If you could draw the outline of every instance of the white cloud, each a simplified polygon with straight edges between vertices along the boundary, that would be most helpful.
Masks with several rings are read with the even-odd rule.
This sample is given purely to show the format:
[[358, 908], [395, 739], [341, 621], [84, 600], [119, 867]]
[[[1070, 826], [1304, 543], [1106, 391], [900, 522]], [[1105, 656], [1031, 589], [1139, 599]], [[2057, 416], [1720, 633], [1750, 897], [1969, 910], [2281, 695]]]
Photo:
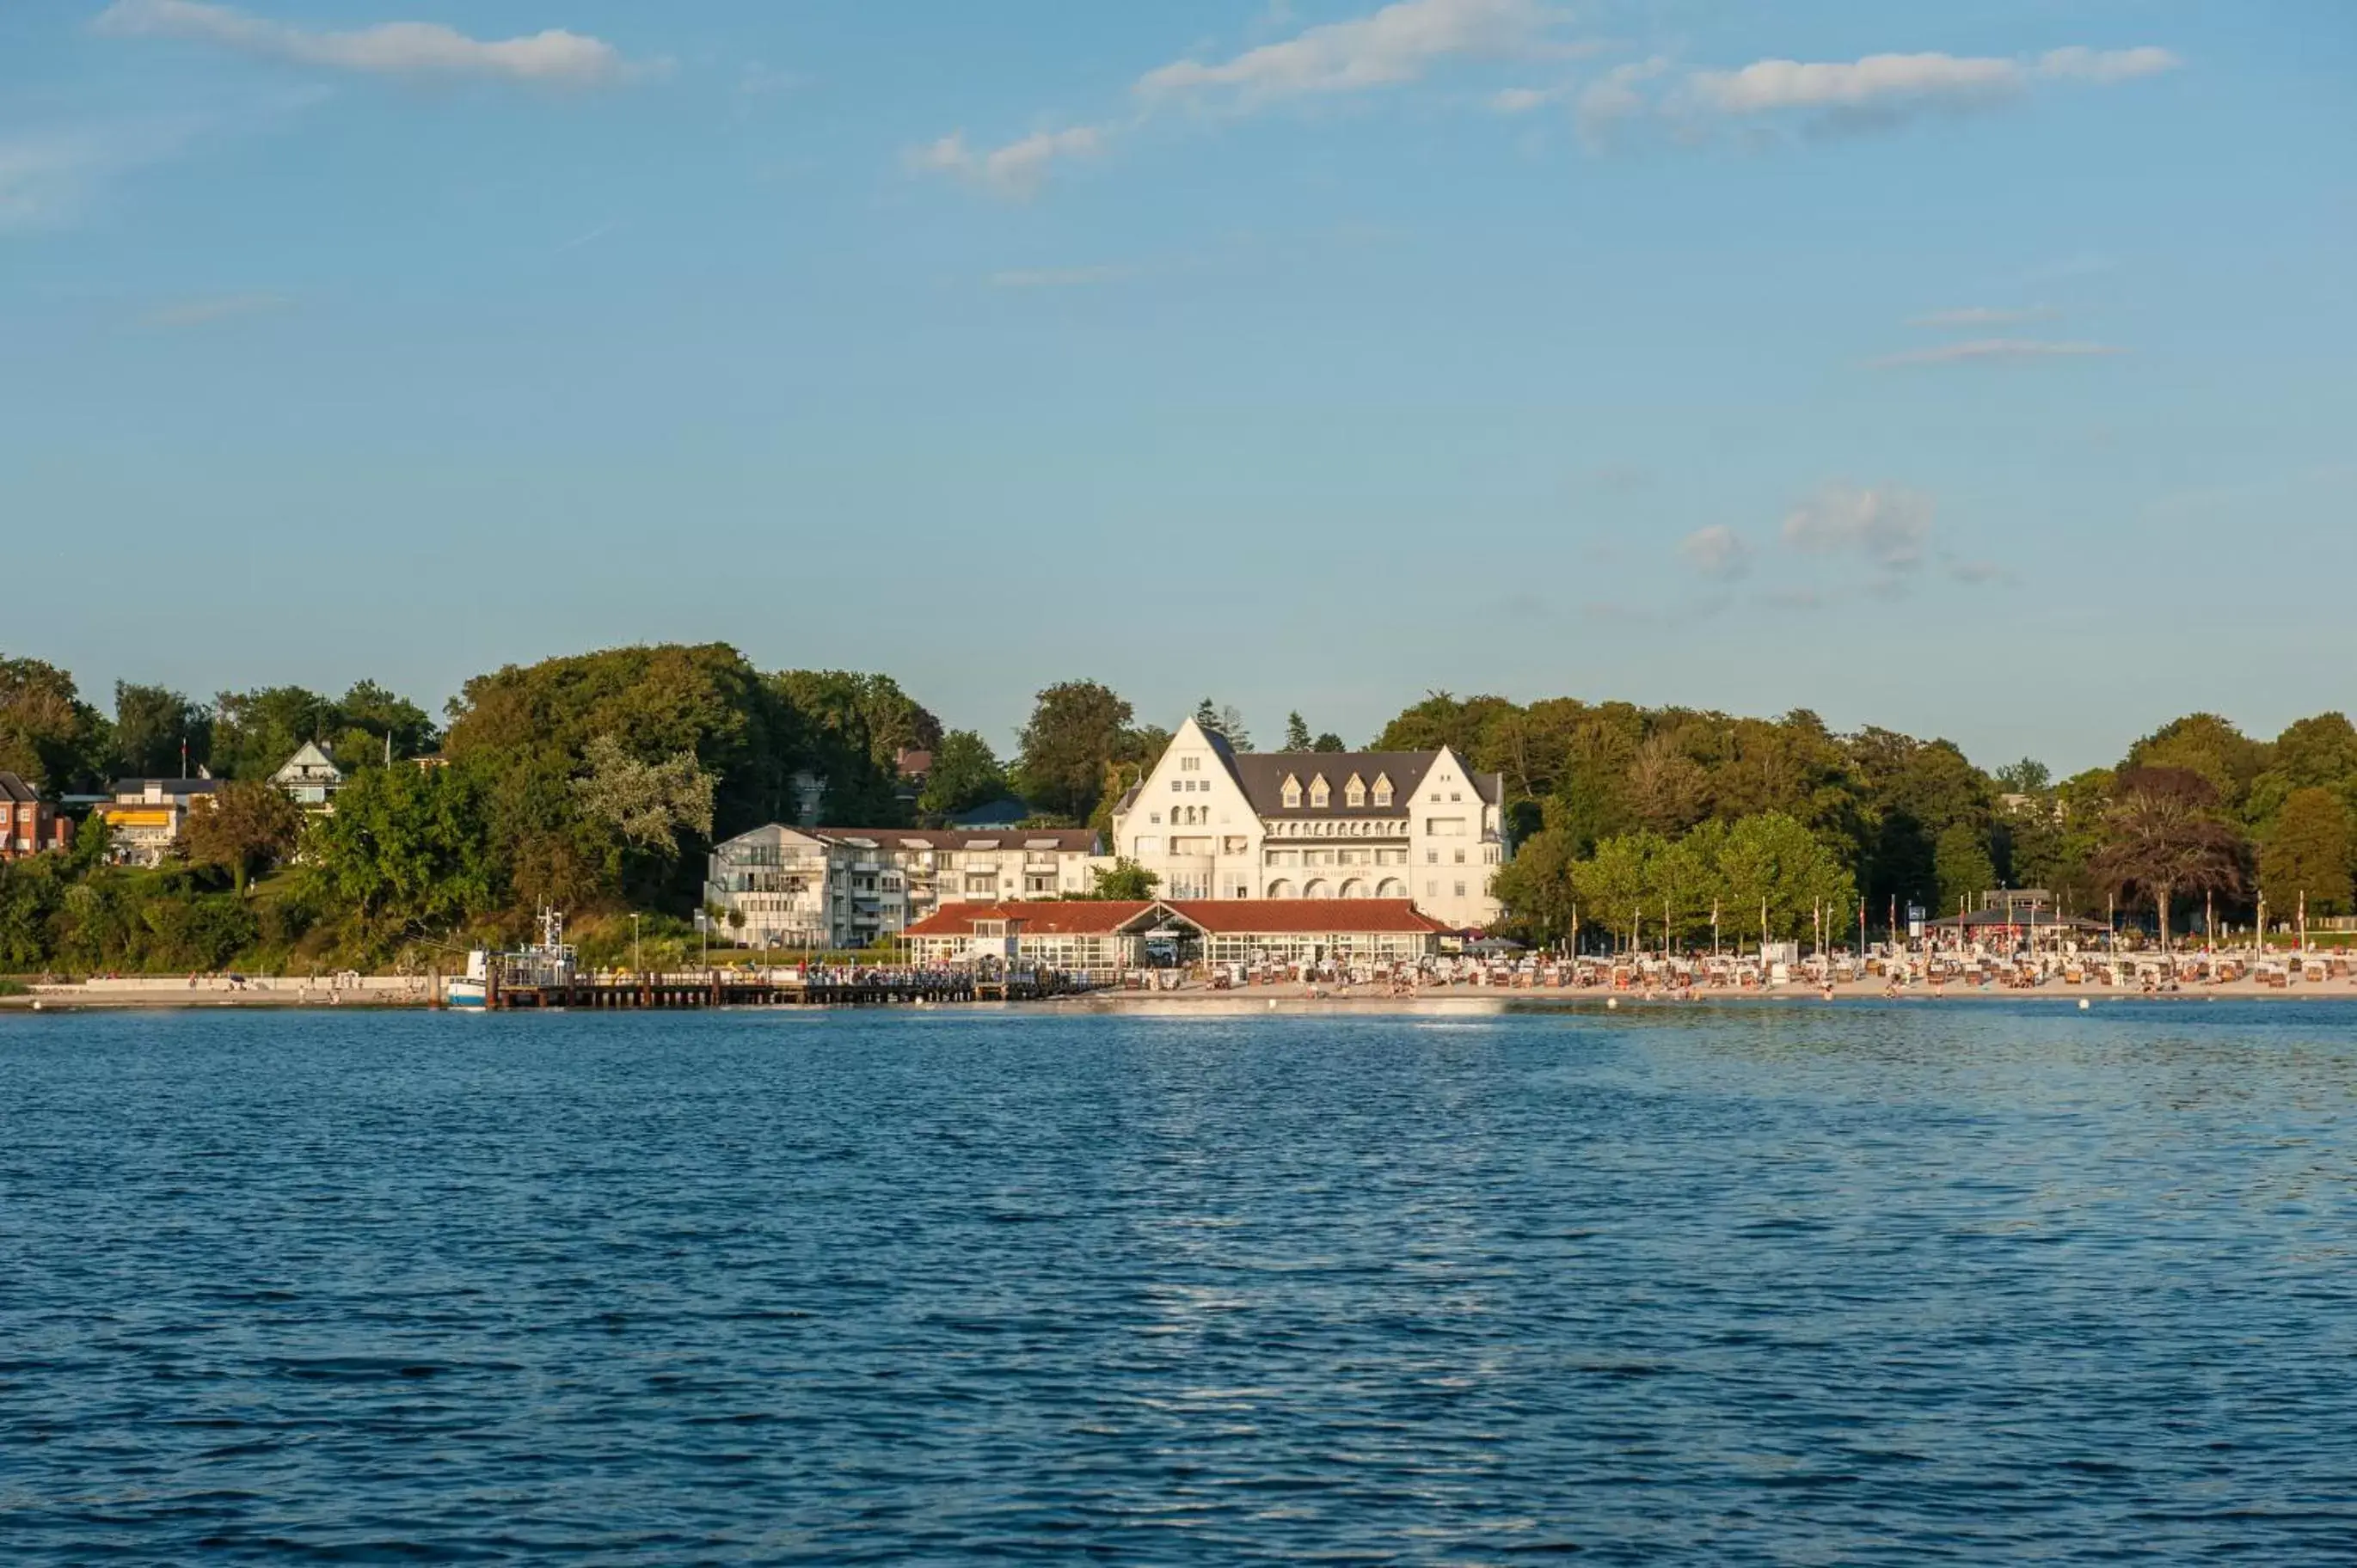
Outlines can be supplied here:
[[1058, 268], [1001, 270], [986, 279], [991, 287], [1002, 289], [1051, 289], [1089, 286], [1121, 281], [1135, 275], [1135, 268], [1104, 265]]
[[1059, 131], [1044, 131], [993, 149], [978, 150], [968, 145], [961, 130], [909, 155], [909, 166], [922, 172], [940, 173], [964, 179], [1001, 196], [1022, 199], [1036, 193], [1058, 159], [1098, 155], [1108, 142], [1108, 132], [1099, 126], [1076, 126]]
[[1813, 61], [1769, 58], [1737, 69], [1690, 70], [1657, 104], [1637, 92], [1633, 82], [1614, 73], [1591, 88], [1597, 115], [1609, 123], [1654, 108], [1691, 123], [1716, 117], [1738, 121], [1796, 113], [1824, 127], [1854, 129], [1892, 124], [1924, 112], [1980, 110], [2019, 99], [2044, 82], [2112, 84], [2178, 69], [2183, 62], [2168, 49], [2151, 46], [2108, 51], [2073, 45], [2032, 57], [1962, 56], [1935, 52], [1875, 54], [1851, 60]]
[[1181, 59], [1149, 71], [1135, 82], [1136, 94], [1149, 102], [1220, 94], [1247, 107], [1288, 97], [1355, 91], [1416, 81], [1440, 61], [1453, 58], [1520, 58], [1544, 52], [1545, 33], [1562, 19], [1561, 13], [1534, 0], [1399, 0], [1367, 16], [1314, 27], [1286, 39], [1260, 46], [1222, 62]]
[[1523, 86], [1500, 90], [1490, 98], [1490, 106], [1499, 113], [1512, 115], [1532, 113], [1555, 101], [1562, 92], [1563, 89], [1535, 89]]
[[1995, 307], [1965, 307], [1931, 312], [1910, 319], [1908, 325], [1920, 328], [1952, 328], [2018, 325], [2053, 317], [2057, 313], [2049, 306], [2018, 308]]
[[189, 0], [116, 0], [92, 25], [102, 33], [127, 37], [169, 37], [207, 42], [248, 54], [317, 67], [395, 76], [478, 76], [574, 87], [608, 85], [638, 70], [613, 46], [595, 38], [556, 28], [502, 40], [477, 39], [436, 23], [390, 22], [349, 31], [312, 30], [273, 21], [229, 6]]
[[271, 293], [252, 293], [192, 299], [156, 308], [142, 317], [142, 324], [152, 328], [188, 328], [247, 316], [265, 314], [285, 308], [291, 302], [285, 295]]
[[2114, 356], [2127, 351], [2122, 348], [2094, 342], [1999, 338], [1964, 340], [1893, 354], [1870, 361], [1870, 368], [1886, 369], [1911, 366], [1975, 362], [2016, 361], [2040, 359]]
[[1931, 535], [1934, 505], [1929, 497], [1897, 487], [1857, 487], [1837, 484], [1826, 486], [1786, 516], [1781, 532], [1786, 545], [1813, 555], [1856, 554], [1884, 572], [1906, 570], [1920, 564]]
[[2123, 50], [2099, 51], [2077, 45], [2048, 51], [2037, 63], [2038, 73], [2050, 78], [2083, 80], [2108, 83], [2158, 74], [2179, 68], [2183, 61], [2169, 49], [2148, 46]]
[[1745, 541], [1729, 527], [1720, 524], [1707, 526], [1688, 535], [1678, 544], [1679, 553], [1701, 576], [1729, 581], [1748, 574], [1752, 553]]
[[2022, 91], [2026, 72], [2017, 61], [1996, 58], [1962, 58], [1938, 53], [1875, 55], [1848, 62], [1802, 62], [1786, 59], [1764, 59], [1733, 71], [1701, 71], [1689, 78], [1690, 90], [1704, 105], [1726, 114], [1746, 114], [1792, 109], [1856, 110], [1900, 102], [1982, 103]]
[[137, 166], [164, 161], [180, 153], [201, 128], [196, 121], [159, 122], [68, 128], [0, 135], [0, 232], [38, 231], [65, 227], [78, 219], [110, 179]]

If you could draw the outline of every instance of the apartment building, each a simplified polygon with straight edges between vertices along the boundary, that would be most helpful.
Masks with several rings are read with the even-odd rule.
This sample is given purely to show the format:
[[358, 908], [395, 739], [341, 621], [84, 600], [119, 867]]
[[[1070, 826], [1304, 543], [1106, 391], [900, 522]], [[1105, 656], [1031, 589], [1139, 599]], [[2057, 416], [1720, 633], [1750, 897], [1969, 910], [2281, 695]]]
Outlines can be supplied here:
[[802, 828], [770, 823], [716, 845], [710, 858], [704, 900], [722, 915], [721, 933], [748, 945], [845, 949], [864, 947], [899, 931], [946, 904], [1058, 898], [1089, 892], [1102, 858], [1097, 834], [1086, 830], [947, 830]]

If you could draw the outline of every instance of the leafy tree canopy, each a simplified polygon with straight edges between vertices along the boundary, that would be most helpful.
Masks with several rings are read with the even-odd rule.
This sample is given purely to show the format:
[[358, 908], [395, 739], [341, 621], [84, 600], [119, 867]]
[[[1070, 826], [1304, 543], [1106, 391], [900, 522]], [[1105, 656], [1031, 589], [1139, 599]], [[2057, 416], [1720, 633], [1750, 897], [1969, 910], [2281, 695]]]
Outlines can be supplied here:
[[1105, 789], [1106, 765], [1121, 757], [1133, 716], [1131, 704], [1101, 683], [1082, 681], [1060, 683], [1039, 692], [1030, 720], [1022, 730], [1016, 778], [1025, 800], [1036, 808], [1079, 821], [1092, 816]]
[[263, 779], [231, 780], [192, 810], [184, 835], [184, 846], [190, 861], [228, 870], [237, 892], [243, 894], [250, 875], [286, 859], [294, 852], [305, 829], [305, 813], [278, 788]]
[[931, 768], [917, 804], [920, 816], [927, 822], [940, 823], [956, 813], [1005, 797], [1010, 789], [1006, 772], [985, 739], [974, 731], [962, 730], [946, 733], [932, 747]]
[[2340, 796], [2323, 787], [2296, 789], [2287, 798], [2259, 854], [2259, 886], [2275, 917], [2288, 918], [2303, 902], [2310, 916], [2337, 916], [2348, 912], [2352, 903], [2352, 843], [2350, 813]]

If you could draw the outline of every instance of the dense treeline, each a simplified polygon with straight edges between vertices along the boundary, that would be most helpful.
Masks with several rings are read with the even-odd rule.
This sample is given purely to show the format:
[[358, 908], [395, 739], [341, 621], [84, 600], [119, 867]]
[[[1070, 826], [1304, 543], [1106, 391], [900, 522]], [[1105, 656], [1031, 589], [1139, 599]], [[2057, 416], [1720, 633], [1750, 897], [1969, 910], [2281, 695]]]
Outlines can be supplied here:
[[[72, 852], [0, 867], [0, 969], [151, 970], [376, 963], [471, 934], [520, 935], [536, 907], [692, 914], [710, 843], [757, 824], [801, 816], [880, 827], [934, 822], [1015, 793], [1039, 823], [1106, 825], [1114, 803], [1149, 770], [1170, 738], [1104, 684], [1075, 680], [1042, 690], [1009, 758], [973, 730], [950, 730], [888, 676], [836, 671], [762, 672], [724, 644], [619, 649], [502, 669], [469, 681], [436, 725], [417, 703], [367, 681], [333, 698], [295, 685], [222, 693], [203, 703], [161, 686], [117, 685], [111, 717], [82, 698], [69, 673], [32, 659], [0, 659], [0, 764], [55, 794], [98, 790], [108, 779], [205, 769], [231, 781], [194, 820], [178, 857], [154, 871], [107, 865], [102, 828], [89, 824]], [[1849, 932], [1862, 901], [1869, 926], [1911, 902], [1942, 911], [1999, 884], [2050, 886], [2081, 913], [2111, 900], [2167, 918], [2206, 897], [2244, 920], [2263, 896], [2276, 915], [2349, 911], [2357, 731], [2338, 713], [2298, 721], [2270, 742], [2251, 739], [2214, 714], [2180, 718], [2138, 742], [2118, 766], [2057, 781], [2032, 760], [1986, 773], [1952, 744], [1872, 727], [1840, 735], [1803, 710], [1772, 720], [1562, 698], [1530, 703], [1435, 694], [1404, 711], [1371, 741], [1379, 749], [1456, 748], [1477, 768], [1503, 774], [1515, 856], [1499, 883], [1513, 930], [1543, 941], [1589, 932], [1704, 934], [1714, 910], [1727, 937]], [[264, 781], [305, 740], [319, 742], [350, 774], [332, 815], [308, 820]], [[1195, 717], [1248, 749], [1242, 715], [1206, 698]], [[1342, 740], [1287, 714], [1287, 749], [1341, 750]], [[903, 749], [931, 752], [930, 778], [912, 800], [897, 777]]]
[[1489, 696], [1458, 699], [1444, 693], [1405, 710], [1375, 740], [1383, 749], [1453, 746], [1479, 768], [1503, 774], [1519, 853], [1499, 885], [1517, 927], [1534, 938], [1557, 939], [1587, 886], [1582, 922], [1622, 930], [1619, 904], [1595, 891], [1625, 884], [1643, 888], [1642, 902], [1719, 899], [1729, 920], [1756, 928], [1758, 902], [1739, 879], [1718, 875], [1696, 833], [1765, 834], [1785, 821], [1803, 828], [1850, 886], [1811, 868], [1793, 882], [1816, 890], [1788, 901], [1779, 935], [1807, 934], [1816, 908], [1835, 905], [1842, 929], [1853, 927], [1860, 898], [1871, 927], [1911, 903], [1943, 912], [1998, 886], [2049, 887], [2077, 913], [2160, 907], [2212, 897], [2224, 918], [2250, 919], [2262, 895], [2275, 917], [2288, 918], [2303, 897], [2311, 916], [2351, 910], [2351, 814], [2357, 810], [2357, 731], [2337, 712], [2298, 721], [2272, 742], [2253, 740], [2213, 714], [2179, 718], [2136, 743], [2118, 766], [2057, 781], [2034, 759], [1985, 773], [1953, 745], [1873, 727], [1838, 735], [1805, 709], [1771, 720], [1561, 698], [1520, 704]]
[[[54, 792], [95, 791], [115, 776], [174, 776], [203, 768], [231, 781], [191, 822], [178, 857], [153, 871], [108, 865], [102, 824], [85, 822], [73, 854], [0, 866], [0, 969], [206, 970], [239, 959], [259, 967], [380, 962], [466, 929], [514, 935], [544, 903], [581, 913], [635, 906], [687, 914], [698, 899], [704, 855], [712, 841], [770, 820], [793, 820], [809, 796], [828, 819], [893, 825], [911, 814], [898, 788], [897, 754], [942, 742], [940, 722], [886, 676], [827, 671], [760, 672], [726, 646], [630, 648], [503, 669], [468, 682], [438, 730], [416, 704], [365, 682], [334, 700], [292, 686], [222, 695], [202, 705], [162, 688], [120, 685], [111, 720], [81, 698], [67, 672], [32, 660], [0, 660], [0, 765]], [[264, 781], [306, 740], [322, 743], [349, 775], [332, 814], [307, 820]], [[414, 760], [439, 747], [443, 766], [419, 768]]]

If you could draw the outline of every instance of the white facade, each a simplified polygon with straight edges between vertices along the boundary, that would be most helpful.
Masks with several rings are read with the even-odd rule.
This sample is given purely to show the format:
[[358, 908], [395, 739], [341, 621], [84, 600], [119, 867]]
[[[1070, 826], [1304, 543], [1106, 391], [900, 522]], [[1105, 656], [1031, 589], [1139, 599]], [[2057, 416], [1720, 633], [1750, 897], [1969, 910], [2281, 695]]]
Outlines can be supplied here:
[[210, 798], [220, 787], [219, 780], [199, 779], [124, 779], [114, 782], [112, 800], [93, 807], [93, 815], [106, 822], [110, 831], [110, 855], [118, 863], [147, 866], [162, 865], [178, 843], [197, 797]]
[[704, 901], [723, 913], [720, 934], [749, 945], [856, 949], [897, 933], [945, 903], [1055, 898], [1089, 892], [1103, 859], [1095, 834], [1082, 830], [1017, 830], [985, 832], [887, 829], [808, 829], [772, 824], [724, 842], [711, 854]]
[[307, 811], [332, 811], [332, 800], [344, 785], [345, 775], [316, 742], [307, 742], [273, 775], [272, 783]]
[[1501, 913], [1491, 886], [1506, 855], [1501, 820], [1502, 781], [1497, 775], [1477, 775], [1450, 749], [1422, 753], [1238, 753], [1190, 720], [1184, 723], [1152, 771], [1122, 800], [1114, 816], [1114, 852], [1158, 875], [1157, 895], [1168, 899], [1410, 898], [1424, 914], [1452, 928], [1488, 927]]

